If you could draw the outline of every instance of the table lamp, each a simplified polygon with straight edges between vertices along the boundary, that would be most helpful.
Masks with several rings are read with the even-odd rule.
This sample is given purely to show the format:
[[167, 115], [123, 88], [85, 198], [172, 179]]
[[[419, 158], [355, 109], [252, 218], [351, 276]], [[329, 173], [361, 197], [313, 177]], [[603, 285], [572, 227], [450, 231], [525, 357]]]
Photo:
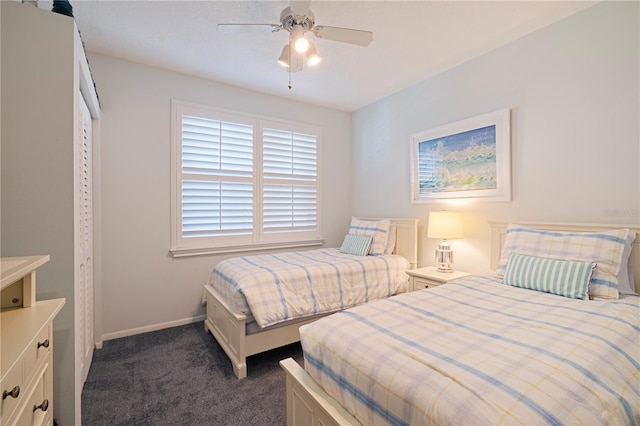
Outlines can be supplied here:
[[429, 212], [428, 229], [427, 238], [441, 238], [442, 240], [435, 252], [435, 259], [437, 266], [437, 271], [442, 272], [449, 273], [453, 272], [452, 264], [453, 262], [453, 252], [447, 239], [462, 238], [463, 234], [462, 230], [461, 215], [457, 212], [442, 211], [438, 212]]

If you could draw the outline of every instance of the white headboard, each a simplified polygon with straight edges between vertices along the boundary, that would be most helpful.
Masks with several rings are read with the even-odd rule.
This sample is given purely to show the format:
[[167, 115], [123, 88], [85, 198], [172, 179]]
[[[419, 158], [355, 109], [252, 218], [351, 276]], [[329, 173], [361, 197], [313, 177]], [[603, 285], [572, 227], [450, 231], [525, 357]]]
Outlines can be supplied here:
[[[634, 270], [634, 275], [636, 291], [640, 293], [640, 225], [618, 224], [579, 224], [557, 223], [542, 223], [516, 222], [515, 223], [532, 228], [544, 230], [581, 232], [594, 232], [612, 229], [617, 229], [626, 228], [636, 232], [636, 237], [632, 253]], [[492, 271], [497, 268], [500, 258], [502, 247], [505, 241], [506, 231], [508, 224], [506, 223], [489, 221], [491, 228], [491, 247], [490, 264]]]
[[[396, 245], [393, 253], [403, 256], [409, 260], [411, 270], [417, 268], [418, 258], [418, 229], [419, 219], [415, 218], [388, 218], [391, 222], [396, 224]], [[374, 218], [359, 218], [362, 220], [381, 220]]]

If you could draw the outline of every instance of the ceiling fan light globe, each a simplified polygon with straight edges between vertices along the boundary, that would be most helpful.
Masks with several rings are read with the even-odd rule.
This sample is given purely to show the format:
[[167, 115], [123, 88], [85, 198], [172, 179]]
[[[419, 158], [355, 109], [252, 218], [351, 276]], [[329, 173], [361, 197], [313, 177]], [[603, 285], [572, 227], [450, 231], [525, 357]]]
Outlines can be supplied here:
[[307, 65], [312, 66], [314, 66], [318, 64], [321, 60], [321, 58], [318, 53], [313, 43], [310, 42], [309, 47], [306, 54], [307, 56]]
[[316, 55], [317, 56], [313, 56], [308, 59], [307, 64], [310, 66], [314, 66], [321, 62], [321, 58], [320, 57]]
[[284, 67], [289, 67], [289, 46], [287, 43], [283, 48], [280, 56], [277, 61], [278, 63]]
[[290, 64], [289, 71], [293, 73], [297, 72], [302, 71], [304, 64], [304, 59], [302, 54], [298, 54], [298, 53], [293, 52], [290, 56]]
[[302, 53], [306, 52], [309, 47], [309, 42], [306, 38], [302, 36], [295, 41], [295, 49], [298, 53]]

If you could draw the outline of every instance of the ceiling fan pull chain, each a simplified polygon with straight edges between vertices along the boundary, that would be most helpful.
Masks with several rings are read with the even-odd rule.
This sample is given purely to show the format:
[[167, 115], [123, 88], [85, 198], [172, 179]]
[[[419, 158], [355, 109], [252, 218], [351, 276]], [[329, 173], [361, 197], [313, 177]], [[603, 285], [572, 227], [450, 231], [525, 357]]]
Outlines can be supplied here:
[[[292, 88], [292, 55], [291, 48], [289, 48], [289, 66], [288, 68], [289, 78], [288, 87], [290, 91]], [[289, 46], [291, 46], [291, 33], [289, 36]]]

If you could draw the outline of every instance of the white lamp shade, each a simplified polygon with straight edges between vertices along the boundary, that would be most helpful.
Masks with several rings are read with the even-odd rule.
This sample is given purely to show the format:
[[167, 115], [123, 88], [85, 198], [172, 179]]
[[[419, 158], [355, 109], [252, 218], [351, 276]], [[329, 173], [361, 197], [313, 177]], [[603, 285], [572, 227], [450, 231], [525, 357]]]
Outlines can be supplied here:
[[431, 212], [429, 213], [427, 237], [430, 238], [449, 239], [462, 238], [463, 236], [461, 217], [460, 213], [456, 212], [442, 211], [437, 212]]
[[282, 52], [277, 62], [281, 65], [285, 67], [289, 71], [294, 73], [302, 70], [303, 66], [303, 60], [302, 55], [296, 52], [292, 49], [291, 44], [286, 44], [283, 48]]
[[321, 60], [321, 59], [313, 43], [309, 42], [309, 47], [306, 53], [307, 59], [307, 64], [311, 66], [317, 65]]
[[282, 52], [278, 60], [279, 64], [285, 67], [289, 67], [289, 55], [290, 57], [289, 50], [289, 44], [286, 44], [283, 48]]

